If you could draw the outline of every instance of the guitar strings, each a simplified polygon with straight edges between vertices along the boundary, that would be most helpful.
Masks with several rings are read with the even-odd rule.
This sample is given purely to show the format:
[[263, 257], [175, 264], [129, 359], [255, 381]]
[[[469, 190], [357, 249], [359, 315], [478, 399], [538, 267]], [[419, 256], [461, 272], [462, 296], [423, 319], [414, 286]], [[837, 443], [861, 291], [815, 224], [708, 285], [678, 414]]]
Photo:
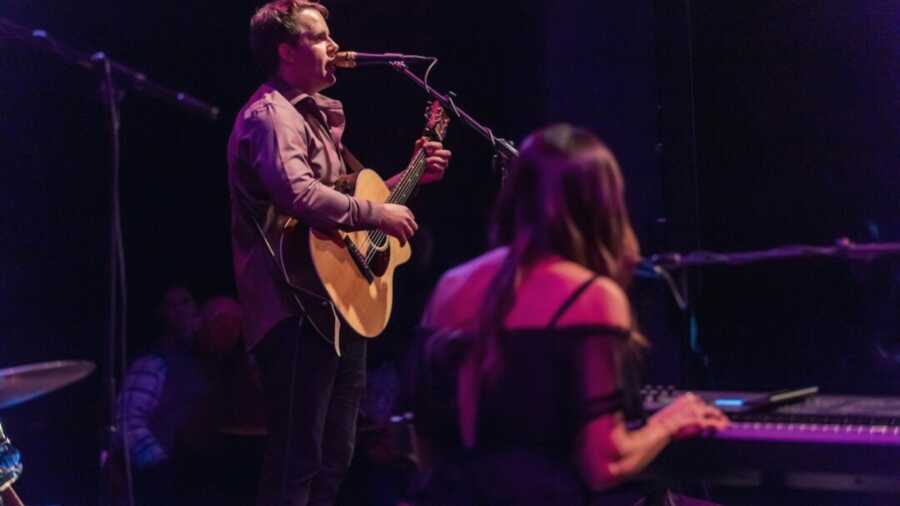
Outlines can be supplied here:
[[[420, 149], [400, 183], [391, 193], [386, 202], [393, 203], [406, 200], [418, 182], [414, 184], [412, 180], [418, 178], [419, 174], [414, 178], [409, 176], [410, 172], [421, 172], [424, 165], [425, 149]], [[368, 249], [366, 257], [366, 263], [369, 264], [377, 253], [377, 249], [384, 245], [386, 234], [379, 229], [374, 231], [368, 231], [366, 245]]]
[[[407, 175], [405, 175], [401, 182], [390, 195], [387, 202], [394, 203], [404, 200], [409, 195], [412, 184], [411, 179], [413, 178], [408, 177], [409, 171], [407, 171]], [[385, 235], [381, 230], [370, 231], [367, 235], [368, 239], [367, 246], [381, 247], [384, 243]], [[422, 151], [416, 157], [411, 165], [411, 169], [414, 170], [421, 168], [422, 164]], [[367, 261], [371, 261], [373, 251], [371, 249], [367, 257]]]
[[[416, 154], [407, 171], [399, 184], [390, 194], [386, 202], [392, 203], [403, 202], [407, 199], [418, 184], [419, 179], [424, 172], [426, 152], [424, 148], [420, 148]], [[368, 230], [366, 236], [365, 246], [367, 250], [365, 261], [368, 267], [372, 260], [377, 253], [379, 248], [383, 246], [387, 237], [383, 231], [379, 230]], [[442, 129], [439, 125], [436, 129], [437, 136], [442, 139], [446, 132], [446, 124]], [[417, 173], [414, 178], [409, 176], [412, 173]]]
[[[424, 165], [425, 150], [420, 150], [412, 162], [408, 171], [399, 184], [388, 198], [387, 202], [394, 203], [405, 201], [413, 191], [423, 171], [425, 164]], [[377, 248], [383, 247], [387, 235], [383, 231], [377, 230], [367, 232], [367, 245], [370, 250], [367, 252], [366, 261], [368, 265], [377, 253]], [[416, 175], [410, 178], [411, 173]]]

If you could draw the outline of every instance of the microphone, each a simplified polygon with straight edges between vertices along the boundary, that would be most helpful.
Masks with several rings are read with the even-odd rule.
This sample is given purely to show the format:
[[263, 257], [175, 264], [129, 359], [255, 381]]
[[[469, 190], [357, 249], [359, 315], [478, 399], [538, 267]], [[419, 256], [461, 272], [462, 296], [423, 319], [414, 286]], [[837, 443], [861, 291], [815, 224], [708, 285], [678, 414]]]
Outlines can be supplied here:
[[364, 65], [386, 65], [397, 62], [418, 62], [435, 60], [435, 58], [426, 56], [414, 55], [408, 55], [396, 53], [366, 53], [350, 51], [337, 52], [333, 62], [336, 67], [341, 68], [353, 68]]

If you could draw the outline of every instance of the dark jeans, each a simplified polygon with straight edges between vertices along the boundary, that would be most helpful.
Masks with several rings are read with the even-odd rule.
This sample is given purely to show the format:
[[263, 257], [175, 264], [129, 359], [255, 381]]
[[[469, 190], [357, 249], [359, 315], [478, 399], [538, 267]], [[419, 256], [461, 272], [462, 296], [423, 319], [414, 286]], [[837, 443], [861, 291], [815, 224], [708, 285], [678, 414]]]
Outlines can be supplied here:
[[[133, 469], [133, 482], [134, 502], [136, 506], [148, 506], [162, 504], [180, 504], [180, 496], [176, 479], [177, 471], [170, 462], [165, 462], [146, 469]], [[124, 496], [120, 504], [127, 504]]]
[[268, 440], [256, 506], [310, 506], [333, 505], [339, 486], [351, 462], [355, 443], [357, 416], [366, 381], [366, 343], [362, 338], [351, 336], [342, 338], [341, 357], [337, 356], [333, 346], [302, 324], [299, 319], [292, 318], [281, 322], [269, 332], [254, 351], [260, 369], [268, 418]]
[[[134, 470], [134, 506], [193, 506], [203, 504], [227, 505], [234, 504], [247, 504], [231, 502], [231, 497], [223, 495], [223, 489], [218, 482], [217, 470], [224, 461], [221, 456], [217, 462], [206, 458], [180, 458], [169, 460], [148, 469]], [[124, 500], [118, 504], [127, 504]]]

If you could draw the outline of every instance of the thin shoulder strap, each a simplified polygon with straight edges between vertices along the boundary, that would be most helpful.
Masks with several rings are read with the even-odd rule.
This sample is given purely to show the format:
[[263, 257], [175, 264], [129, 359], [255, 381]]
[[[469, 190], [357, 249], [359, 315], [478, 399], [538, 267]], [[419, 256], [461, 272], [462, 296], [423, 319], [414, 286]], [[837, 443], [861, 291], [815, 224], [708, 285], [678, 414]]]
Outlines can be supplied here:
[[548, 328], [555, 328], [558, 321], [565, 313], [569, 308], [580, 296], [599, 276], [599, 274], [594, 274], [593, 276], [584, 282], [565, 300], [556, 312], [548, 325]]

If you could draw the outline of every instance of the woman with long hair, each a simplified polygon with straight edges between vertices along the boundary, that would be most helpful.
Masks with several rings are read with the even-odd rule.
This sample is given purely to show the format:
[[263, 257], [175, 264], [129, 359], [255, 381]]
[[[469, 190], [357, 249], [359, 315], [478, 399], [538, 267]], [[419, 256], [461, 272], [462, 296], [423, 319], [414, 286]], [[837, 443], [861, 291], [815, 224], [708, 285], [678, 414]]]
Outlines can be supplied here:
[[641, 349], [648, 345], [636, 328], [625, 292], [640, 251], [627, 214], [622, 174], [611, 151], [591, 133], [562, 123], [539, 130], [525, 139], [498, 200], [491, 231], [493, 250], [444, 274], [433, 294], [421, 323], [426, 332], [415, 379], [416, 424], [422, 457], [431, 464], [423, 504], [516, 504], [569, 505], [586, 504], [591, 493], [607, 490], [639, 472], [673, 439], [727, 426], [726, 416], [689, 393], [650, 417], [642, 427], [628, 430], [624, 409], [633, 403], [638, 386], [635, 373]]

